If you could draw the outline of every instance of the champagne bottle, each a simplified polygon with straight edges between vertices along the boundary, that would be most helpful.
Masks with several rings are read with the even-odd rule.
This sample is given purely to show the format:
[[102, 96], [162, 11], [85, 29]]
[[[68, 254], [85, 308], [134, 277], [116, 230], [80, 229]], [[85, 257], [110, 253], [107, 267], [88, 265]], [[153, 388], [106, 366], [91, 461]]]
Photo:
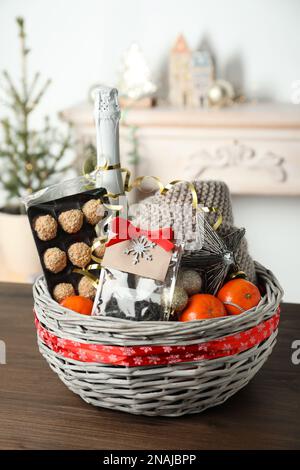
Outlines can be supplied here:
[[[95, 116], [97, 147], [97, 167], [102, 166], [107, 163], [109, 165], [120, 165], [119, 138], [119, 131], [120, 109], [118, 101], [118, 92], [116, 88], [102, 86], [97, 89], [95, 93]], [[100, 171], [97, 176], [97, 186], [105, 188], [109, 193], [120, 194], [124, 194], [122, 175], [120, 169], [105, 171]]]

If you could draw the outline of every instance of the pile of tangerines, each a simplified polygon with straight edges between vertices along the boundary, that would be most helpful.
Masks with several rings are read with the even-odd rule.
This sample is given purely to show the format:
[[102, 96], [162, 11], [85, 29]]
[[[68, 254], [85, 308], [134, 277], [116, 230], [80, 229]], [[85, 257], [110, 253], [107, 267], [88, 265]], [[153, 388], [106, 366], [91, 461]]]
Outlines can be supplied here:
[[215, 318], [230, 315], [238, 315], [256, 306], [259, 302], [261, 298], [261, 294], [257, 286], [246, 279], [240, 278], [231, 280], [224, 284], [217, 294], [216, 296], [209, 294], [194, 294], [189, 298], [187, 306], [179, 317], [179, 321], [189, 321]]

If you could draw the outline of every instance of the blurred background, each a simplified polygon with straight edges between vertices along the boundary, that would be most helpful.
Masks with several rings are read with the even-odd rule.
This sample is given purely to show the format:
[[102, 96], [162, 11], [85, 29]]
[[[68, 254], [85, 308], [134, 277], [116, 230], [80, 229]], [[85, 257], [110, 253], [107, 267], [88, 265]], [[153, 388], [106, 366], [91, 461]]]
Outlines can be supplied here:
[[[29, 282], [39, 270], [25, 219], [17, 199], [57, 179], [61, 179], [80, 171], [82, 161], [94, 152], [95, 138], [92, 104], [93, 88], [98, 84], [119, 86], [123, 111], [121, 137], [122, 163], [136, 174], [151, 174], [159, 176], [165, 183], [176, 178], [190, 179], [211, 178], [225, 180], [231, 190], [236, 225], [245, 227], [251, 255], [274, 271], [285, 289], [285, 301], [300, 302], [299, 276], [300, 266], [299, 242], [300, 238], [300, 83], [299, 29], [300, 2], [296, 0], [177, 0], [109, 0], [0, 0], [0, 40], [1, 100], [0, 169], [1, 175], [0, 249], [1, 259], [0, 280]], [[27, 96], [29, 105], [24, 107], [22, 93]]]

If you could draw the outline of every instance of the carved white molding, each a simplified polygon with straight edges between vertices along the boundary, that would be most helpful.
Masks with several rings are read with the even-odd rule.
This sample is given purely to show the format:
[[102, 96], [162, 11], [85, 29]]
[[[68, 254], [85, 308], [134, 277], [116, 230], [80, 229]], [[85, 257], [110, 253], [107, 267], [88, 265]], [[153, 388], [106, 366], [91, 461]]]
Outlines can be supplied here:
[[267, 170], [276, 182], [283, 183], [287, 181], [287, 172], [285, 168], [285, 158], [270, 151], [259, 153], [254, 149], [238, 142], [239, 141], [235, 141], [231, 144], [217, 148], [213, 153], [204, 149], [191, 155], [187, 159], [187, 164], [184, 170], [185, 175], [191, 178], [200, 178], [207, 170], [215, 168], [242, 168], [260, 171], [261, 170]]

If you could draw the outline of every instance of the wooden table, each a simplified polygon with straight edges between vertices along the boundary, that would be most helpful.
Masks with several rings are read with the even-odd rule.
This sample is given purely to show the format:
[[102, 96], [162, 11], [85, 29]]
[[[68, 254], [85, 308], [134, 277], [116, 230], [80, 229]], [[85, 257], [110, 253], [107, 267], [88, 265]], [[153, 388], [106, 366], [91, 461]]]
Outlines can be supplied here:
[[268, 362], [248, 386], [221, 406], [208, 410], [202, 414], [173, 419], [169, 418], [151, 418], [102, 409], [97, 409], [85, 403], [65, 387], [38, 352], [33, 321], [31, 287], [27, 285], [1, 283], [0, 288], [0, 339], [6, 342], [8, 364], [0, 365], [0, 449], [106, 449], [110, 450], [169, 449], [300, 449], [300, 365], [293, 365], [291, 361], [291, 343], [300, 337], [300, 306], [289, 304], [283, 305], [279, 340], [274, 352]]

